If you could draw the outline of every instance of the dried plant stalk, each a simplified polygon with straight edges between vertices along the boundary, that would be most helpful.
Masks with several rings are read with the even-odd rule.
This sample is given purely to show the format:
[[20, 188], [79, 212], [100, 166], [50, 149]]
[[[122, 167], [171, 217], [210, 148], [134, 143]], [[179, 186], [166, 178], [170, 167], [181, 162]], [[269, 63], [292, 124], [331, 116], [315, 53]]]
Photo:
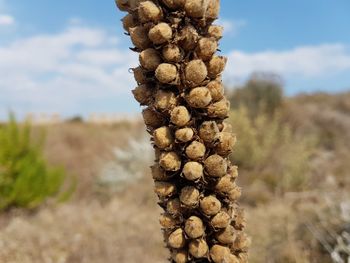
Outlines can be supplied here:
[[156, 154], [156, 163], [152, 167], [152, 174], [155, 181], [155, 191], [159, 198], [159, 205], [165, 210], [159, 219], [164, 233], [165, 243], [171, 253], [170, 262], [180, 263], [193, 262], [206, 262], [225, 263], [248, 262], [247, 251], [250, 239], [244, 234], [245, 222], [243, 211], [237, 202], [242, 190], [236, 185], [237, 167], [232, 165], [228, 157], [236, 141], [235, 136], [231, 133], [230, 126], [223, 121], [228, 117], [230, 105], [225, 97], [221, 77], [227, 61], [225, 57], [216, 54], [223, 31], [223, 27], [212, 24], [218, 17], [221, 0], [116, 0], [117, 5], [121, 11], [126, 11], [128, 15], [122, 20], [124, 28], [129, 35], [134, 46], [132, 50], [139, 53], [140, 65], [133, 70], [138, 85], [133, 92], [136, 100], [144, 107], [143, 115], [147, 129], [151, 135]]

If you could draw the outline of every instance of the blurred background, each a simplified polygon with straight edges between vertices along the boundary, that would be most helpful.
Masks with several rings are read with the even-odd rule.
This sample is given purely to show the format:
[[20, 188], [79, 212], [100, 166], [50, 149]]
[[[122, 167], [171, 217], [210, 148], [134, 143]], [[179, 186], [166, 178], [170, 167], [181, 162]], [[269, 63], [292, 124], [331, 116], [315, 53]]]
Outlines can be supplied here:
[[[158, 220], [159, 210], [149, 169], [153, 159], [153, 152], [140, 115], [141, 110], [132, 97], [130, 90], [136, 85], [128, 69], [138, 65], [138, 56], [129, 50], [130, 40], [124, 35], [120, 21], [124, 14], [116, 10], [114, 1], [77, 0], [73, 1], [19, 0], [0, 0], [0, 263], [87, 263], [142, 262], [165, 263], [168, 255], [164, 248]], [[232, 105], [232, 112], [229, 120], [239, 138], [231, 160], [240, 167], [240, 184], [244, 192], [240, 202], [247, 212], [248, 231], [253, 240], [249, 262], [286, 263], [345, 263], [350, 262], [350, 36], [350, 2], [345, 0], [246, 1], [222, 0], [222, 11], [219, 23], [225, 27], [225, 35], [220, 47], [222, 53], [230, 58], [224, 78], [226, 89]]]

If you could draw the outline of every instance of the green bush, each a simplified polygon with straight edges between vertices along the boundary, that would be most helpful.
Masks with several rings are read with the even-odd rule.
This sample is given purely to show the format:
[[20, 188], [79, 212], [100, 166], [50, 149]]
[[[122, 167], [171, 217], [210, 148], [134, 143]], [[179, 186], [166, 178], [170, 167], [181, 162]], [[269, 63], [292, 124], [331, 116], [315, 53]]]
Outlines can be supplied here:
[[73, 184], [70, 185], [68, 190], [63, 191], [62, 188], [66, 177], [64, 169], [60, 167], [52, 167], [48, 165], [43, 156], [42, 147], [44, 141], [44, 137], [43, 133], [37, 141], [33, 141], [32, 129], [29, 123], [22, 125], [17, 124], [14, 117], [10, 115], [10, 120], [7, 124], [0, 127], [0, 211], [14, 207], [35, 208], [44, 202], [48, 197], [52, 197], [59, 201], [63, 201], [69, 197], [73, 190]]

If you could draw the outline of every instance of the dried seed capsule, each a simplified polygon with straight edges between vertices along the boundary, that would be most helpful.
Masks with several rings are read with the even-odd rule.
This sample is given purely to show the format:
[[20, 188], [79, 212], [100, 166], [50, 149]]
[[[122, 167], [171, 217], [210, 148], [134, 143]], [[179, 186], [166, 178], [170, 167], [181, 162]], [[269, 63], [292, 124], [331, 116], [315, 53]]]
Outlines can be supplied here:
[[162, 111], [166, 110], [170, 110], [174, 108], [177, 104], [178, 100], [176, 96], [173, 92], [169, 91], [162, 90], [158, 90], [155, 96], [155, 100], [154, 104], [155, 108]]
[[235, 230], [233, 226], [229, 225], [229, 226], [225, 228], [225, 229], [221, 231], [216, 234], [216, 239], [221, 243], [226, 245], [231, 244], [233, 243], [236, 237]]
[[177, 68], [175, 65], [167, 63], [161, 63], [156, 69], [155, 75], [156, 77], [161, 83], [166, 84], [174, 84], [178, 83], [179, 79], [179, 73]]
[[179, 107], [175, 107], [171, 112], [171, 118], [170, 118], [172, 123], [179, 127], [182, 127], [188, 124], [191, 119], [191, 116], [189, 112], [186, 107], [182, 106], [177, 106]]
[[249, 237], [244, 233], [243, 232], [239, 232], [234, 242], [234, 248], [239, 251], [243, 251], [246, 252], [250, 246], [251, 245], [251, 241]]
[[148, 28], [143, 26], [135, 26], [137, 27], [129, 28], [129, 31], [132, 43], [134, 44], [136, 48], [143, 50], [148, 48], [149, 46], [150, 48], [151, 43], [150, 39], [148, 37]]
[[208, 116], [214, 118], [218, 118], [223, 119], [227, 118], [230, 110], [230, 102], [226, 99], [225, 98], [208, 106]]
[[179, 46], [172, 44], [167, 44], [162, 50], [162, 54], [165, 61], [170, 62], [177, 63], [183, 60], [184, 56], [184, 52], [181, 50]]
[[223, 99], [224, 95], [224, 88], [222, 82], [217, 80], [215, 80], [208, 83], [207, 87], [209, 90], [211, 94], [212, 98], [213, 101], [216, 102], [222, 99]]
[[179, 199], [178, 198], [174, 198], [176, 199], [169, 200], [167, 204], [167, 212], [172, 215], [176, 215], [181, 214], [182, 209], [181, 208], [181, 203]]
[[193, 26], [189, 25], [189, 26], [184, 27], [180, 32], [177, 38], [178, 38], [180, 46], [186, 51], [188, 51], [192, 50], [196, 47], [199, 37], [199, 35], [195, 28]]
[[220, 0], [209, 0], [209, 2], [208, 7], [206, 11], [205, 16], [207, 19], [211, 19], [214, 20], [218, 18], [220, 10]]
[[205, 169], [210, 177], [221, 177], [225, 175], [228, 167], [227, 162], [224, 158], [216, 154], [210, 156], [204, 161]]
[[234, 190], [236, 186], [234, 180], [234, 178], [230, 175], [226, 175], [222, 177], [221, 177], [216, 184], [215, 189], [219, 192], [224, 194], [228, 194], [230, 191]]
[[247, 263], [249, 262], [249, 258], [248, 253], [244, 252], [243, 254], [242, 252], [238, 254], [239, 263]]
[[235, 186], [234, 189], [233, 189], [227, 193], [228, 195], [228, 199], [229, 197], [230, 201], [234, 202], [238, 200], [241, 196], [241, 189], [237, 186]]
[[160, 164], [153, 164], [155, 165], [151, 166], [152, 176], [154, 180], [159, 181], [165, 181], [169, 179], [166, 173], [159, 165]]
[[195, 258], [202, 258], [206, 257], [207, 254], [209, 249], [208, 245], [204, 239], [196, 239], [198, 240], [194, 240], [189, 243], [189, 253]]
[[235, 214], [234, 222], [234, 226], [236, 229], [241, 230], [244, 228], [245, 228], [246, 224], [245, 213], [243, 209], [238, 209], [240, 208], [236, 209]]
[[200, 58], [204, 61], [210, 60], [217, 50], [218, 49], [218, 45], [217, 41], [213, 38], [201, 38], [198, 43], [196, 50], [196, 53], [199, 58]]
[[189, 238], [195, 239], [200, 237], [204, 235], [205, 229], [203, 223], [203, 222], [200, 218], [195, 216], [191, 216], [190, 218], [186, 220], [185, 225], [185, 232]]
[[192, 159], [193, 160], [197, 160], [204, 157], [206, 150], [206, 148], [204, 144], [196, 141], [194, 141], [187, 147], [185, 151], [188, 158]]
[[204, 87], [199, 87], [191, 90], [189, 94], [187, 95], [186, 99], [189, 105], [194, 108], [204, 108], [208, 106], [211, 103], [212, 99], [210, 91], [206, 88]]
[[142, 105], [148, 105], [150, 104], [152, 100], [153, 90], [146, 85], [144, 84], [142, 84], [134, 89], [132, 92], [133, 94], [135, 99]]
[[193, 129], [189, 128], [181, 128], [183, 129], [179, 129], [175, 132], [175, 136], [178, 141], [183, 142], [187, 142], [191, 141], [194, 135]]
[[139, 60], [142, 67], [148, 70], [152, 71], [156, 70], [158, 66], [162, 63], [162, 60], [157, 50], [156, 50], [152, 48], [148, 48], [141, 52], [139, 56]]
[[176, 219], [171, 216], [170, 214], [165, 213], [161, 215], [159, 221], [161, 226], [166, 229], [172, 229], [174, 228], [180, 223], [179, 220]]
[[204, 17], [206, 10], [207, 4], [206, 6], [205, 0], [187, 0], [185, 3], [184, 9], [185, 9], [187, 15], [194, 18], [200, 18]]
[[188, 261], [188, 254], [185, 250], [182, 250], [174, 252], [173, 251], [172, 258], [175, 262], [176, 263], [187, 263]]
[[210, 250], [210, 256], [214, 263], [221, 263], [226, 262], [226, 261], [230, 254], [230, 249], [227, 247], [219, 245], [214, 245]]
[[233, 178], [237, 178], [238, 176], [238, 167], [236, 166], [232, 166], [232, 165], [228, 167], [228, 169], [227, 173]]
[[219, 141], [215, 149], [218, 154], [224, 156], [226, 156], [230, 154], [231, 153], [236, 142], [236, 136], [229, 132], [221, 132], [219, 136]]
[[129, 3], [128, 2], [130, 1], [126, 0], [115, 0], [117, 7], [122, 11], [128, 11], [129, 7]]
[[186, 0], [162, 0], [162, 1], [165, 5], [171, 9], [178, 9], [184, 6], [184, 4]]
[[155, 191], [157, 195], [161, 198], [166, 198], [171, 196], [175, 194], [176, 192], [176, 187], [174, 184], [166, 182], [155, 182]]
[[150, 1], [146, 1], [139, 4], [138, 13], [139, 18], [142, 23], [151, 22], [157, 22], [161, 20], [162, 16], [162, 11], [154, 2]]
[[182, 171], [184, 175], [187, 180], [194, 181], [199, 179], [203, 177], [203, 165], [197, 162], [187, 162], [184, 166], [183, 171]]
[[210, 216], [216, 215], [221, 209], [221, 202], [214, 196], [206, 196], [208, 197], [204, 197], [201, 201], [200, 199], [200, 207], [202, 212], [207, 215]]
[[152, 109], [148, 107], [142, 111], [143, 118], [146, 125], [153, 128], [157, 128], [163, 125], [163, 119], [161, 115], [159, 113]]
[[215, 78], [223, 72], [225, 68], [227, 62], [227, 58], [222, 56], [213, 56], [211, 60], [209, 61], [208, 66], [208, 74], [210, 78]]
[[185, 69], [185, 78], [186, 82], [190, 87], [194, 87], [200, 85], [206, 78], [208, 74], [207, 68], [203, 61], [196, 59], [198, 60], [193, 60], [188, 63]]
[[225, 262], [230, 263], [244, 263], [240, 261], [239, 258], [238, 258], [234, 255], [233, 254], [229, 254], [227, 258], [227, 261]]
[[192, 186], [187, 186], [181, 189], [180, 198], [181, 203], [189, 207], [196, 207], [199, 201], [199, 194], [200, 196], [199, 190]]
[[199, 130], [199, 135], [202, 140], [207, 143], [212, 143], [217, 141], [219, 137], [219, 130], [216, 122], [214, 121], [205, 121], [207, 122], [203, 122]]
[[136, 27], [138, 24], [137, 20], [135, 18], [132, 14], [127, 14], [122, 20], [123, 27], [125, 31], [129, 32], [130, 28]]
[[156, 129], [153, 134], [154, 142], [157, 147], [161, 149], [164, 149], [170, 146], [171, 146], [174, 141], [174, 138], [172, 133], [169, 127], [162, 127], [157, 129]]
[[217, 214], [211, 219], [211, 224], [213, 228], [224, 228], [228, 227], [231, 221], [231, 217], [230, 216], [227, 212], [223, 211], [222, 211]]
[[172, 248], [179, 249], [185, 246], [185, 240], [184, 231], [180, 228], [177, 229], [169, 235], [168, 240], [168, 245]]
[[138, 67], [133, 69], [132, 68], [134, 75], [134, 77], [137, 83], [140, 84], [146, 84], [148, 82], [146, 74], [146, 72], [142, 67]]
[[177, 171], [180, 169], [181, 165], [181, 160], [179, 156], [174, 152], [164, 152], [160, 154], [160, 159], [159, 163], [161, 167], [167, 171]]
[[216, 38], [214, 39], [219, 40], [223, 37], [223, 33], [224, 29], [222, 26], [216, 25], [211, 25], [208, 30], [208, 36], [211, 37]]
[[151, 28], [149, 32], [149, 38], [154, 44], [158, 45], [163, 44], [171, 40], [172, 36], [172, 29], [167, 23], [161, 22], [163, 23], [160, 23]]

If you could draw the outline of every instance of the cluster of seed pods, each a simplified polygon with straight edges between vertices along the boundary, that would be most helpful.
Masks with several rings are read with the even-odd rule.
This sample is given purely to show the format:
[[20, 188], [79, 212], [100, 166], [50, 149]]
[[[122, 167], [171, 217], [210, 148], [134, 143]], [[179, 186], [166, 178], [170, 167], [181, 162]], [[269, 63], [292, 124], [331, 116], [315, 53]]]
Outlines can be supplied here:
[[133, 91], [134, 96], [143, 108], [143, 117], [148, 130], [151, 135], [156, 154], [155, 164], [151, 167], [155, 185], [155, 191], [159, 198], [159, 205], [165, 210], [160, 219], [166, 243], [171, 252], [170, 261], [178, 263], [195, 262], [206, 262], [225, 263], [248, 262], [247, 251], [250, 239], [244, 233], [245, 221], [243, 211], [236, 203], [242, 192], [235, 182], [238, 175], [237, 167], [231, 164], [228, 158], [236, 141], [229, 124], [223, 122], [228, 116], [230, 108], [229, 102], [225, 97], [221, 76], [227, 61], [225, 57], [217, 55], [218, 41], [222, 38], [223, 28], [212, 23], [218, 18], [221, 0], [115, 0], [119, 9], [128, 13], [121, 21], [134, 46], [132, 50], [139, 53], [140, 66], [132, 70], [138, 85]]

